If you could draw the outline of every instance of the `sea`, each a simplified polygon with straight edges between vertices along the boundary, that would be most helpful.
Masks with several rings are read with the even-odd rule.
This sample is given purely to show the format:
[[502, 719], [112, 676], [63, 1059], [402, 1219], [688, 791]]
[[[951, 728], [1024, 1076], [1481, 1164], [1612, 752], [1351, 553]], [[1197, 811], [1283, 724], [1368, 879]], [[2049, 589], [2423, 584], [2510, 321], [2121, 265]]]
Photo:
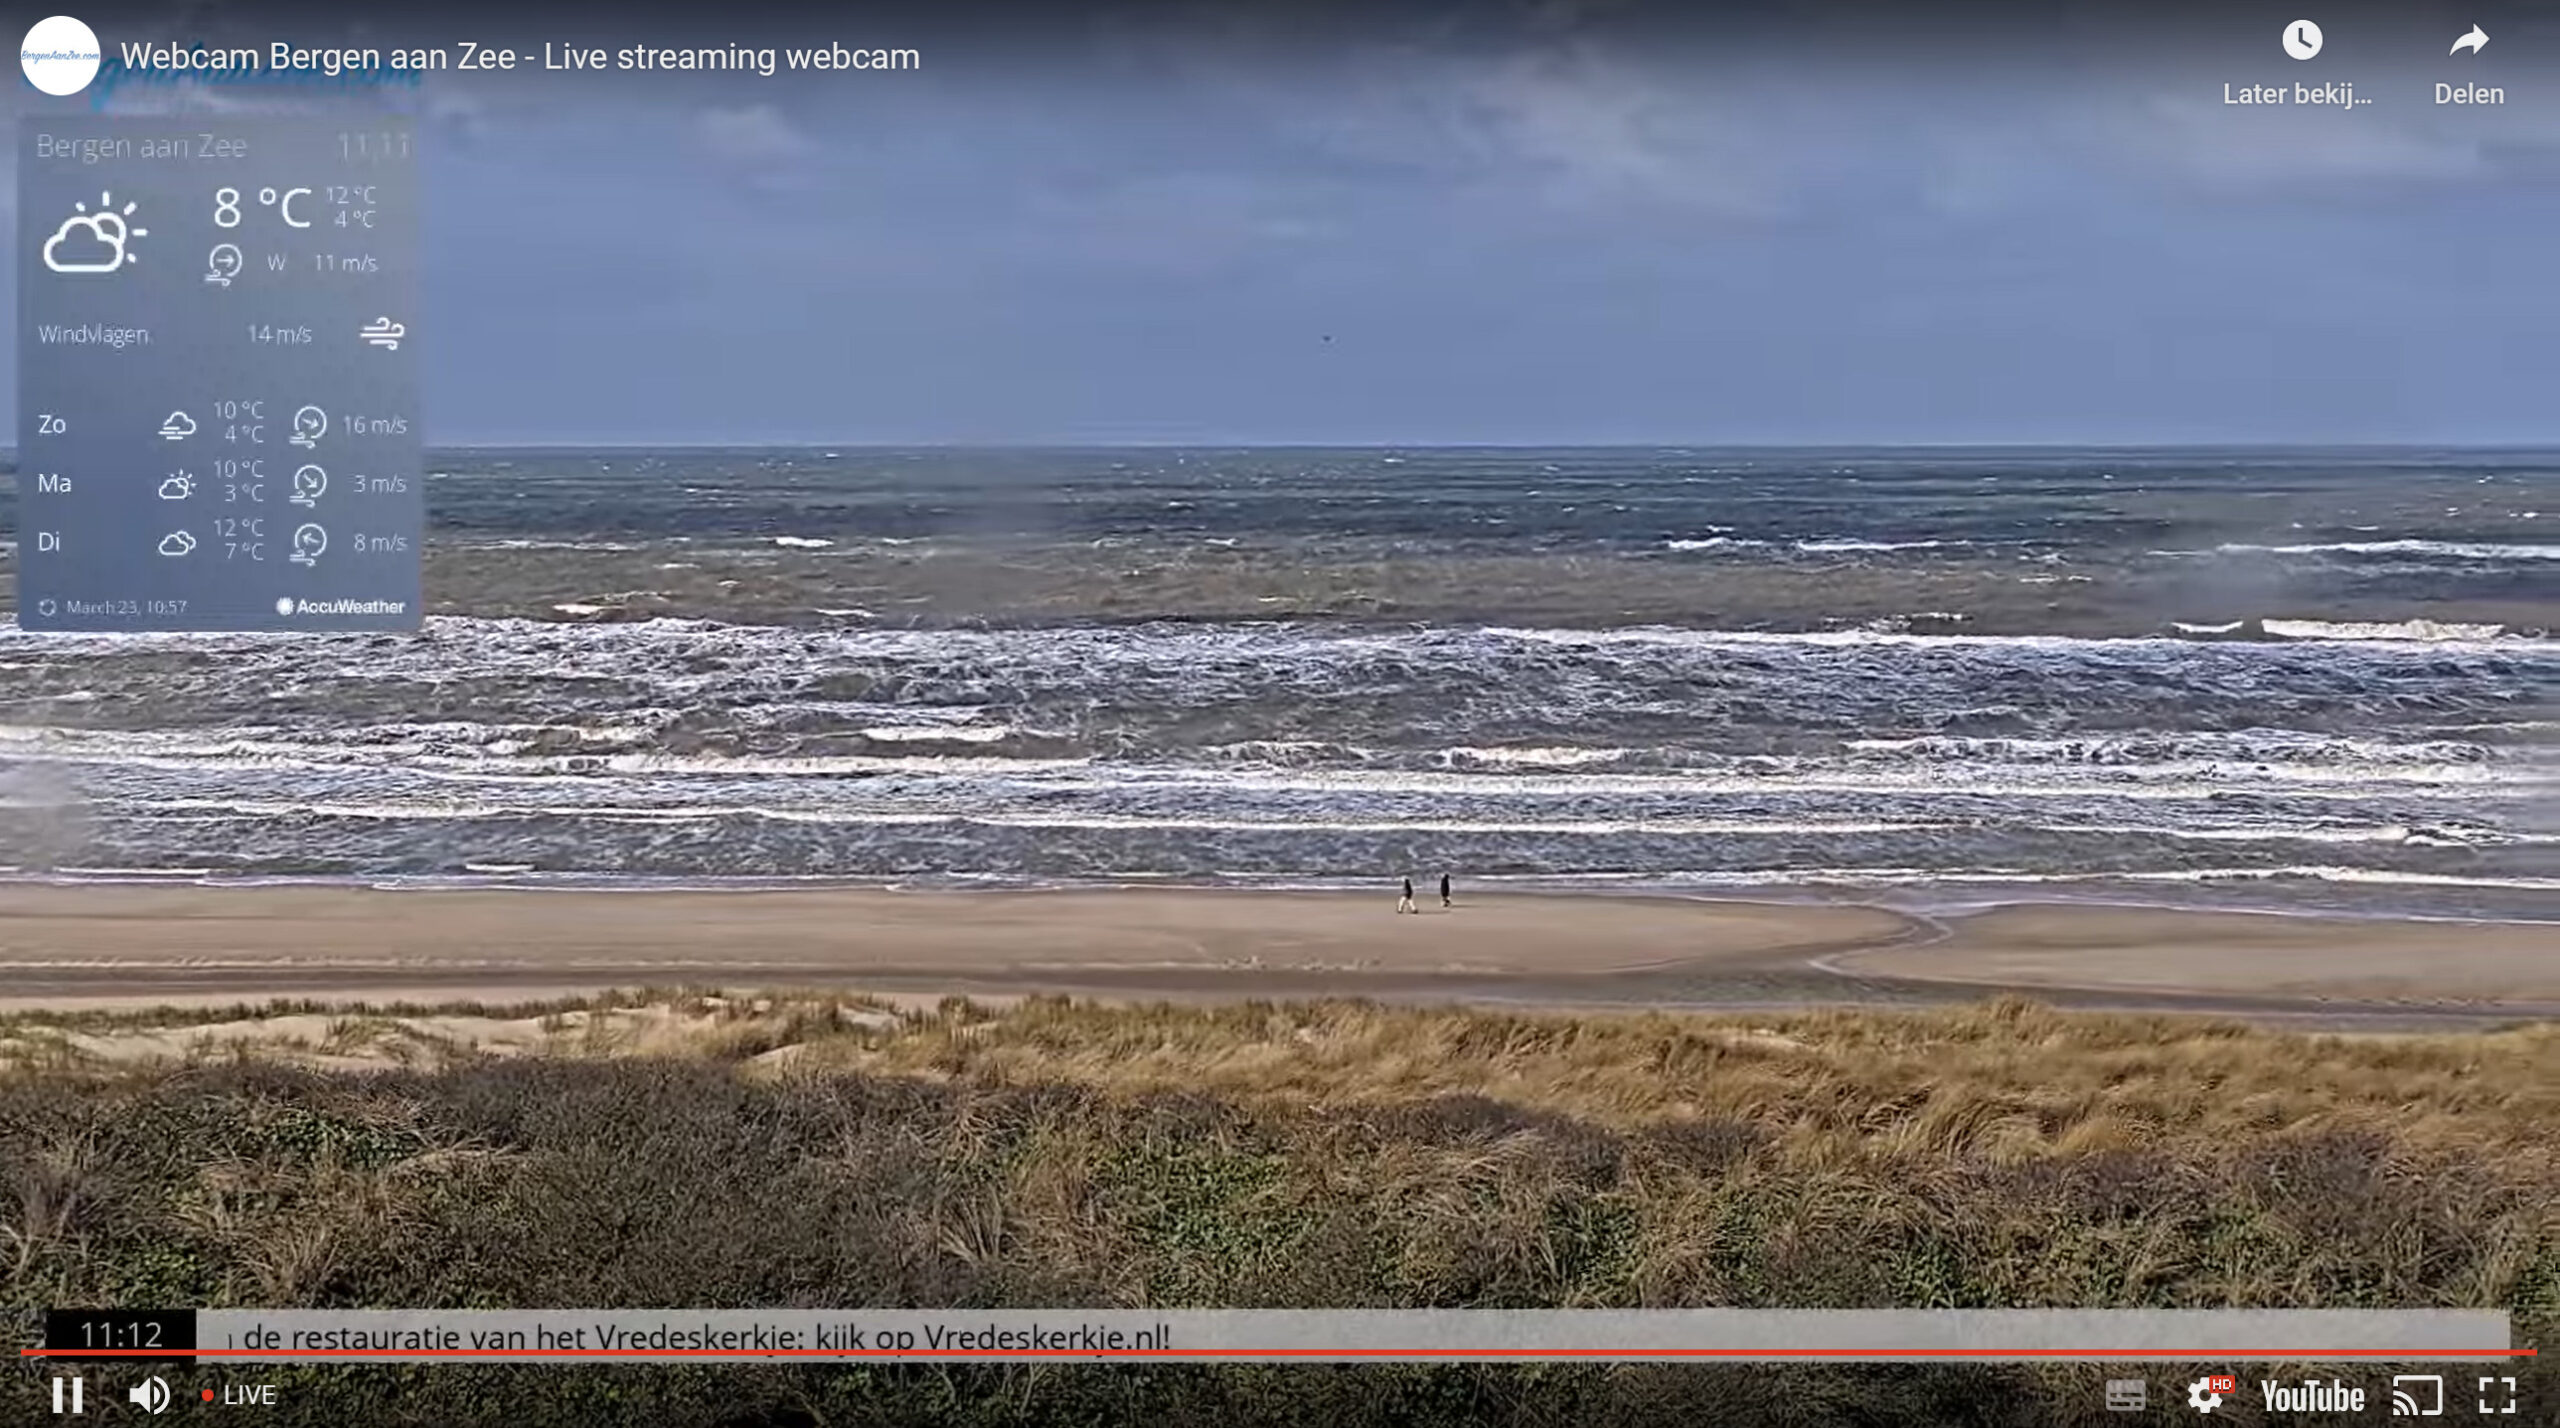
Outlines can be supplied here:
[[0, 862], [12, 877], [600, 885], [1229, 883], [1387, 888], [1404, 875], [1486, 886], [1876, 899], [1932, 907], [2044, 898], [2430, 915], [2560, 918], [2560, 452], [2371, 450], [893, 449], [451, 450], [431, 454], [426, 623], [414, 636], [41, 635], [0, 628]]

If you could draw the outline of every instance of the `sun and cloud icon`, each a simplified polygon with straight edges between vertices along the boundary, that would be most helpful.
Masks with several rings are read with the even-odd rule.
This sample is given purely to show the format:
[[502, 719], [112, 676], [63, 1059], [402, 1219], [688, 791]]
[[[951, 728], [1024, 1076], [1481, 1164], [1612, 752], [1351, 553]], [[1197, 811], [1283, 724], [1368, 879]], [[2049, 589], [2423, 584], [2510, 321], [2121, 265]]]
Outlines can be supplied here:
[[75, 215], [65, 219], [43, 246], [43, 260], [51, 271], [67, 273], [107, 273], [138, 262], [138, 256], [129, 249], [130, 240], [148, 235], [149, 230], [128, 223], [137, 205], [131, 201], [116, 210], [111, 193], [101, 192], [98, 212], [90, 212], [84, 203], [75, 202]]

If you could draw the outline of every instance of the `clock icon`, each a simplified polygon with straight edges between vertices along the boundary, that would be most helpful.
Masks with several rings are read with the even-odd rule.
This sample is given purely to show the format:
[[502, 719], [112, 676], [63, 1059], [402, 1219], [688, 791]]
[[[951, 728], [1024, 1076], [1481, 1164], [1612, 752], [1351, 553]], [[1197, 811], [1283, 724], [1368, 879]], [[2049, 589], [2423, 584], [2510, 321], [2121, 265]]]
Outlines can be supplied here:
[[2320, 26], [2308, 20], [2298, 20], [2285, 27], [2282, 41], [2285, 51], [2296, 60], [2309, 60], [2316, 56], [2322, 47], [2323, 38]]

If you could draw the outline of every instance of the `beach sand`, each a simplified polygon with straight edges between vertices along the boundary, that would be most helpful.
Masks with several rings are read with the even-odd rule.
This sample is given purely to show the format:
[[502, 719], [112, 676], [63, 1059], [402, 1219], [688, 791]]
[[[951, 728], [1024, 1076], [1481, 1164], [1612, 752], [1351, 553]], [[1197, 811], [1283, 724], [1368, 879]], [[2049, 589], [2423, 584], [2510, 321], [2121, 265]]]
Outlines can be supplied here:
[[2064, 905], [2012, 905], [1952, 920], [1944, 940], [1838, 955], [1829, 963], [1842, 971], [2030, 988], [2069, 987], [2175, 994], [2394, 1001], [2464, 1001], [2560, 1005], [2560, 923], [2495, 923]]
[[0, 1009], [226, 1002], [272, 998], [511, 1002], [638, 986], [831, 987], [899, 994], [1068, 992], [1119, 997], [1207, 998], [1373, 996], [1560, 1004], [1762, 1004], [2079, 991], [2078, 1001], [2193, 999], [2198, 1006], [2453, 1005], [2537, 1015], [2560, 1011], [2560, 926], [2299, 917], [2072, 905], [2015, 906], [1937, 920], [1867, 906], [1651, 897], [1464, 893], [1455, 909], [1396, 915], [1392, 887], [1378, 894], [1185, 888], [1052, 891], [739, 890], [619, 891], [24, 884], [0, 890]]

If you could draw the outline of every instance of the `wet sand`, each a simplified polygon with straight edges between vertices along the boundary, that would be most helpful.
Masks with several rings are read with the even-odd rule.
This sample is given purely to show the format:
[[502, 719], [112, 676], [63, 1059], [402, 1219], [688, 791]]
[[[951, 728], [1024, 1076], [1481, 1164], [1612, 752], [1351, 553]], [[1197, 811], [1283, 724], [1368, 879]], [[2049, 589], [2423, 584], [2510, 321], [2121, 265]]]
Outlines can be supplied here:
[[2248, 1013], [2560, 1015], [2560, 926], [2317, 918], [2073, 905], [2016, 906], [1939, 920], [1865, 906], [1627, 896], [1465, 895], [1448, 911], [1424, 888], [1422, 914], [1401, 917], [1385, 895], [1197, 889], [920, 892], [865, 889], [714, 891], [463, 890], [29, 884], [0, 889], [0, 1010], [272, 999], [511, 1002], [637, 986], [827, 987], [901, 994], [1007, 995], [1045, 991], [1178, 1000], [1342, 996], [1570, 1005], [1753, 1005], [1942, 1000], [2018, 990], [2073, 1004], [2175, 1006]]

